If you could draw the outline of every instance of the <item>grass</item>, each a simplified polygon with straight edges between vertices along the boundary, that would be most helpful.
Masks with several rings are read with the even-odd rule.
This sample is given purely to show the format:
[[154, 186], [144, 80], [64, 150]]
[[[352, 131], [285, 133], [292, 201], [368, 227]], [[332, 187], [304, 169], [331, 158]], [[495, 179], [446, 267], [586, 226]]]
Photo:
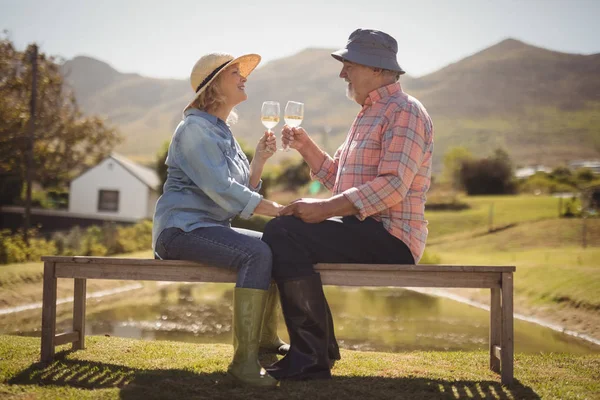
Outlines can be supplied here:
[[528, 300], [531, 305], [542, 303], [566, 303], [573, 308], [583, 308], [597, 312], [600, 308], [600, 235], [600, 219], [585, 220], [587, 249], [582, 247], [582, 229], [584, 221], [580, 219], [549, 219], [531, 222], [525, 222], [511, 228], [488, 234], [463, 237], [459, 234], [440, 239], [438, 243], [428, 247], [429, 251], [436, 255], [444, 263], [454, 264], [505, 265], [514, 265], [518, 268], [515, 277], [515, 293]]
[[200, 345], [183, 343], [98, 337], [88, 337], [86, 350], [74, 352], [62, 351], [54, 362], [44, 365], [37, 363], [39, 355], [39, 339], [8, 336], [0, 336], [0, 397], [7, 399], [214, 399], [333, 399], [344, 398], [348, 400], [369, 398], [384, 399], [452, 399], [457, 398], [524, 399], [556, 398], [567, 399], [593, 399], [600, 393], [600, 355], [575, 356], [555, 354], [515, 355], [515, 383], [510, 387], [501, 386], [498, 375], [488, 369], [488, 356], [486, 352], [423, 352], [389, 353], [342, 351], [342, 360], [336, 364], [331, 381], [283, 382], [279, 388], [267, 390], [237, 385], [227, 377], [225, 371], [231, 356], [231, 345]]
[[486, 252], [444, 251], [436, 252], [444, 263], [455, 264], [460, 263], [478, 265], [514, 265], [518, 268], [514, 278], [515, 292], [518, 296], [527, 298], [532, 304], [539, 303], [560, 303], [565, 302], [575, 308], [584, 308], [594, 312], [600, 310], [600, 268], [598, 261], [600, 257], [600, 247], [586, 249], [569, 247], [560, 248], [543, 248], [509, 252]]
[[[518, 252], [529, 249], [547, 248], [552, 249], [563, 247], [582, 247], [584, 242], [589, 247], [600, 247], [600, 219], [561, 219], [555, 218], [546, 220], [522, 222], [505, 229], [499, 229], [490, 233], [486, 230], [473, 231], [444, 236], [436, 241], [432, 241], [428, 247], [437, 251], [450, 251], [458, 249], [471, 253], [506, 252]], [[585, 228], [585, 241], [583, 235]]]
[[[493, 265], [514, 265], [517, 269], [514, 279], [516, 312], [539, 318], [581, 333], [600, 339], [600, 219], [591, 219], [586, 221], [586, 240], [588, 247], [582, 248], [582, 219], [549, 219], [531, 222], [523, 222], [510, 228], [491, 233], [458, 233], [439, 238], [436, 244], [427, 247], [428, 253], [434, 255], [439, 263], [450, 264]], [[489, 303], [489, 294], [486, 290], [456, 289], [452, 291], [480, 302]]]
[[[42, 301], [43, 262], [29, 262], [23, 263], [0, 265], [0, 308], [9, 307]], [[131, 281], [97, 280], [88, 280], [87, 287], [88, 292], [92, 292], [131, 284]], [[73, 296], [73, 281], [70, 279], [59, 279], [57, 282], [58, 298], [65, 297]], [[153, 253], [149, 250], [122, 255], [117, 257], [144, 258], [150, 258]]]
[[508, 225], [558, 217], [559, 199], [548, 196], [521, 195], [519, 196], [487, 196], [461, 197], [459, 201], [469, 203], [470, 209], [459, 211], [426, 211], [425, 217], [429, 222], [429, 230], [428, 245], [434, 244], [447, 235], [483, 233], [487, 231], [490, 226], [490, 211], [493, 207], [492, 227], [496, 228]]

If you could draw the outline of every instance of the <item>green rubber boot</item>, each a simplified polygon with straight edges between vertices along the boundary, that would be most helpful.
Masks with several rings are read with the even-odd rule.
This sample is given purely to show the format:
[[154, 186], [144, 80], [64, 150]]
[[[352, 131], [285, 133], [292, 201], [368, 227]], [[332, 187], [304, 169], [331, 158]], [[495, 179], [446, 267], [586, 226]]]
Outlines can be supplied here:
[[233, 324], [233, 340], [234, 354], [233, 359], [228, 368], [228, 373], [242, 383], [254, 386], [267, 387], [273, 387], [278, 385], [278, 381], [269, 375], [261, 366], [258, 361], [258, 351], [261, 328], [266, 301], [267, 301], [268, 291], [264, 290], [243, 288], [234, 288], [234, 295]]
[[273, 353], [282, 355], [286, 355], [289, 350], [289, 345], [279, 338], [277, 331], [278, 321], [277, 315], [280, 308], [279, 294], [278, 292], [277, 285], [271, 284], [269, 288], [267, 301], [266, 303], [262, 326], [262, 330], [260, 342], [260, 351], [264, 353]]

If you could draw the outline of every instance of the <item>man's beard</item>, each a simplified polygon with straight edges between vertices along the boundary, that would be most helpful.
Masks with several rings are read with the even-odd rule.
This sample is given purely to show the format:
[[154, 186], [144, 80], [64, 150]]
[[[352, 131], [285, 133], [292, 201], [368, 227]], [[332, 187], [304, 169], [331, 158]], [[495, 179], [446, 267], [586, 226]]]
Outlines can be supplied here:
[[354, 88], [350, 86], [352, 85], [349, 82], [346, 88], [346, 94], [347, 98], [353, 101], [355, 100], [355, 95]]

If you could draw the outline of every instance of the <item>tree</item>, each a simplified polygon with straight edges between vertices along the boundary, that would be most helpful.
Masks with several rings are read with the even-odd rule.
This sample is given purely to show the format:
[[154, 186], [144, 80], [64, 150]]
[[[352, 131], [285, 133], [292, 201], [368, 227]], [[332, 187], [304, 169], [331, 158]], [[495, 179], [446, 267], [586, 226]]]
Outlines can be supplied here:
[[[37, 105], [35, 123], [34, 152], [34, 180], [44, 187], [64, 186], [77, 174], [106, 157], [121, 140], [115, 130], [107, 126], [101, 118], [95, 116], [87, 117], [80, 112], [73, 93], [65, 85], [56, 59], [39, 52], [37, 60], [38, 70]], [[26, 156], [28, 142], [27, 129], [30, 118], [29, 104], [32, 90], [31, 45], [23, 52], [17, 51], [5, 32], [0, 37], [0, 190], [10, 190], [2, 194], [2, 200], [10, 202], [19, 197], [26, 173]]]
[[168, 156], [168, 151], [170, 143], [169, 141], [164, 141], [157, 155], [156, 164], [156, 171], [159, 177], [160, 181], [159, 194], [163, 195], [162, 194], [167, 177], [167, 172], [168, 168], [166, 164], [167, 154]]
[[461, 170], [463, 163], [472, 160], [473, 156], [467, 148], [463, 147], [452, 147], [445, 153], [443, 162], [444, 164], [444, 173], [443, 171], [444, 180], [451, 183], [453, 188], [459, 190], [464, 188], [461, 182]]
[[506, 151], [497, 149], [492, 156], [476, 160], [470, 160], [463, 162], [460, 172], [460, 177], [461, 183], [469, 195], [511, 194], [516, 192], [516, 185], [513, 179], [512, 163]]

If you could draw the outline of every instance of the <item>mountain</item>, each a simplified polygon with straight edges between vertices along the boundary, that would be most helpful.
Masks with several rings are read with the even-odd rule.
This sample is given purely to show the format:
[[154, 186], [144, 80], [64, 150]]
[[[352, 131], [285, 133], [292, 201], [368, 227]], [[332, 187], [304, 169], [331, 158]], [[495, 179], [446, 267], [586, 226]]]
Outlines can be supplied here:
[[[497, 147], [505, 147], [517, 165], [540, 163], [553, 166], [578, 158], [595, 158], [600, 156], [600, 54], [580, 55], [561, 53], [532, 46], [514, 39], [508, 39], [425, 76], [416, 78], [404, 75], [401, 80], [404, 90], [417, 98], [425, 105], [433, 119], [436, 131], [434, 169], [440, 171], [444, 152], [451, 146], [466, 146], [476, 155], [487, 155]], [[122, 74], [102, 62], [86, 57], [77, 57], [63, 64], [67, 82], [71, 85], [82, 108], [87, 113], [105, 115], [127, 138], [118, 151], [141, 161], [152, 161], [162, 142], [169, 139], [181, 116], [182, 109], [194, 94], [187, 80], [152, 79], [134, 74]], [[264, 129], [260, 122], [261, 103], [265, 100], [278, 100], [284, 108], [287, 100], [303, 101], [306, 107], [303, 125], [321, 145], [331, 152], [341, 143], [360, 107], [345, 97], [345, 84], [338, 76], [341, 65], [329, 55], [332, 50], [312, 48], [262, 65], [254, 71], [246, 85], [249, 99], [238, 106], [239, 122], [233, 127], [234, 135], [252, 147]], [[277, 156], [286, 157], [293, 153], [285, 153]]]

